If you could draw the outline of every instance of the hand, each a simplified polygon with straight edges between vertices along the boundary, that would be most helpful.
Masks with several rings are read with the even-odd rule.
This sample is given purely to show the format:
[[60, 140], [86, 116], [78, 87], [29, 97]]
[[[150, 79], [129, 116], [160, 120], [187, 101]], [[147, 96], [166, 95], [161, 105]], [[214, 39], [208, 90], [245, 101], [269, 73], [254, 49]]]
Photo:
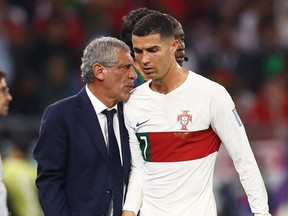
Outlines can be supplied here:
[[122, 212], [122, 216], [136, 216], [136, 215], [133, 211], [129, 211], [125, 210], [123, 211]]

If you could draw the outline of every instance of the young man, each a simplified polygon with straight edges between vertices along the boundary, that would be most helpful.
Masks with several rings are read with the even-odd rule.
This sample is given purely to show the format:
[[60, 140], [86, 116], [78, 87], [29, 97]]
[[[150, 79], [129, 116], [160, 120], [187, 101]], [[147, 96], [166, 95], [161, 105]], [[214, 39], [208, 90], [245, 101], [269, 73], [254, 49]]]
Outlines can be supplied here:
[[150, 80], [140, 86], [133, 91], [128, 102], [124, 106], [125, 122], [129, 133], [130, 145], [132, 157], [132, 167], [127, 195], [122, 216], [135, 216], [140, 208], [140, 216], [216, 216], [217, 212], [213, 192], [213, 175], [216, 158], [221, 143], [226, 147], [240, 176], [241, 182], [247, 194], [251, 209], [255, 216], [270, 216], [267, 202], [267, 193], [258, 167], [249, 144], [244, 127], [236, 111], [235, 106], [229, 94], [222, 86], [178, 65], [174, 56], [179, 42], [175, 40], [173, 24], [169, 18], [162, 14], [151, 14], [142, 18], [135, 26], [132, 37], [133, 46], [136, 60], [145, 74]]
[[[153, 10], [151, 10], [145, 7], [141, 7], [143, 8], [138, 8], [133, 10], [128, 14], [122, 18], [122, 24], [120, 34], [120, 39], [123, 41], [130, 47], [133, 58], [134, 54], [132, 42], [132, 32], [137, 22], [143, 17], [149, 14], [154, 13], [160, 13], [160, 12]], [[180, 22], [178, 21], [173, 17], [169, 15], [167, 15], [171, 20], [173, 22], [174, 32], [175, 39], [179, 42], [177, 50], [175, 53], [175, 56], [176, 60], [180, 66], [182, 66], [184, 61], [187, 61], [188, 59], [185, 55], [185, 35], [184, 31]], [[141, 70], [139, 65], [135, 60], [133, 67], [135, 71], [137, 74], [137, 80], [135, 80], [135, 87], [138, 86], [146, 81], [147, 79], [144, 74]]]
[[[123, 42], [113, 37], [99, 37], [90, 42], [84, 50], [81, 67], [83, 81], [87, 84], [77, 95], [64, 99], [49, 106], [45, 111], [42, 118], [39, 138], [34, 153], [34, 157], [38, 164], [38, 175], [36, 182], [39, 192], [40, 203], [44, 212], [45, 216], [66, 216], [79, 215], [92, 216], [99, 215], [117, 216], [121, 215], [123, 199], [128, 182], [131, 158], [128, 140], [128, 134], [124, 124], [122, 101], [128, 101], [134, 80], [138, 77], [132, 69], [133, 60], [130, 54], [130, 48]], [[113, 115], [116, 110], [117, 114]]]
[[[6, 75], [3, 71], [0, 71], [0, 116], [4, 116], [8, 115], [9, 107], [10, 102], [12, 101], [12, 97], [10, 93], [9, 94], [9, 89], [8, 87], [5, 79]], [[0, 158], [0, 215], [3, 216], [8, 216], [7, 201], [7, 192], [4, 184], [3, 183], [2, 175], [3, 173], [2, 168], [2, 164], [1, 155]]]

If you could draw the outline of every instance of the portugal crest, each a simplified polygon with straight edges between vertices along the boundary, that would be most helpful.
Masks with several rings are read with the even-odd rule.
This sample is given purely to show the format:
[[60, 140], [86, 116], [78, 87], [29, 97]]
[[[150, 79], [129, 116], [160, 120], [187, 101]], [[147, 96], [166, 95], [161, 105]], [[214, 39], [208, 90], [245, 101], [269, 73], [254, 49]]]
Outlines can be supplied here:
[[189, 122], [192, 122], [192, 115], [188, 114], [189, 111], [182, 111], [182, 114], [178, 115], [177, 120], [178, 123], [179, 121], [182, 126], [180, 130], [187, 130], [187, 124], [188, 126]]

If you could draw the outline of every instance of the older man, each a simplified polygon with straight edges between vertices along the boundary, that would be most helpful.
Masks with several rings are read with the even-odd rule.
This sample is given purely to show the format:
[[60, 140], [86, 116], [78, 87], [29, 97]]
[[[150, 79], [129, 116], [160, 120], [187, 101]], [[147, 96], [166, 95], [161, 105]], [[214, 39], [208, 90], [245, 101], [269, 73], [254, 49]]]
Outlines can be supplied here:
[[36, 184], [39, 189], [40, 202], [44, 212], [45, 216], [74, 216], [78, 215], [93, 216], [121, 216], [123, 200], [128, 181], [131, 159], [128, 138], [128, 133], [124, 125], [122, 105], [122, 101], [127, 101], [133, 87], [133, 83], [137, 76], [132, 68], [133, 60], [130, 54], [130, 48], [123, 42], [113, 37], [101, 37], [95, 39], [88, 44], [83, 53], [81, 68], [83, 81], [87, 84], [77, 95], [64, 99], [49, 106], [45, 111], [41, 122], [40, 135], [33, 155], [38, 163], [38, 175]]

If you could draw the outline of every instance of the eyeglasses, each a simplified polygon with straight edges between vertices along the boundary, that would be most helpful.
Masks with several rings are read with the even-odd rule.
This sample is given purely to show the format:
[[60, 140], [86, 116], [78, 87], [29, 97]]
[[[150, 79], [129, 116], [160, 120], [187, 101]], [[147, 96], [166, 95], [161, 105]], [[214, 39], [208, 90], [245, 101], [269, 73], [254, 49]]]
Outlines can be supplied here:
[[5, 86], [5, 87], [0, 88], [0, 92], [4, 94], [8, 94], [9, 92], [9, 87]]

